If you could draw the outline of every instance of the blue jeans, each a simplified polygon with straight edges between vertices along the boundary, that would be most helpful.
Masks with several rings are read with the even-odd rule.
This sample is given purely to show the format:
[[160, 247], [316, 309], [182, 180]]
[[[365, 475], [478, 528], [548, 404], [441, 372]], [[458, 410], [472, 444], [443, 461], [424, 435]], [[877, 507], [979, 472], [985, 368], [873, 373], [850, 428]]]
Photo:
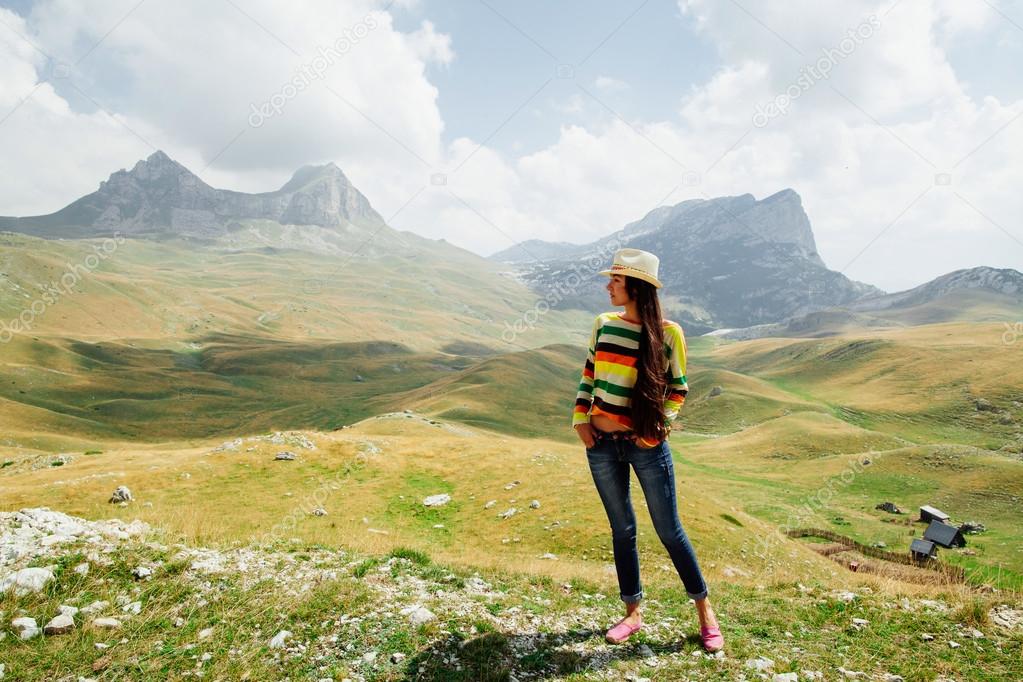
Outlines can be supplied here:
[[644, 449], [632, 441], [612, 439], [607, 433], [595, 430], [597, 440], [592, 448], [586, 448], [588, 464], [611, 527], [613, 551], [621, 599], [628, 603], [639, 601], [643, 596], [639, 573], [639, 558], [637, 548], [637, 523], [630, 496], [630, 465], [634, 468], [643, 491], [655, 530], [671, 559], [690, 598], [698, 600], [707, 596], [708, 591], [691, 544], [678, 518], [673, 461], [667, 439], [652, 448]]

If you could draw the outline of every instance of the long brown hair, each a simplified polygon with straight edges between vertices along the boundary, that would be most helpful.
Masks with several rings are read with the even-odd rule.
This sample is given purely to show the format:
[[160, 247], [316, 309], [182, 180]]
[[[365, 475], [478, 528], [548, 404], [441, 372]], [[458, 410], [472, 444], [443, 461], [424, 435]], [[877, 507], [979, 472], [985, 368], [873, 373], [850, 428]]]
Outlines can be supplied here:
[[661, 309], [656, 289], [651, 283], [626, 275], [625, 280], [626, 290], [631, 298], [636, 302], [638, 314], [642, 327], [640, 334], [636, 381], [631, 400], [631, 413], [633, 428], [637, 435], [647, 440], [661, 440], [666, 434], [663, 404], [667, 383], [665, 378], [666, 362]]

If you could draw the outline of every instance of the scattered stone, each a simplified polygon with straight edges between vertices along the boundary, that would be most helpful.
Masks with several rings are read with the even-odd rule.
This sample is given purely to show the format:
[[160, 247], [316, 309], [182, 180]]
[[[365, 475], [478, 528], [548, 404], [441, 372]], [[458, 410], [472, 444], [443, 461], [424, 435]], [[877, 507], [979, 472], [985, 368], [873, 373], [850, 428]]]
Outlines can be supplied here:
[[504, 490], [510, 490], [520, 484], [520, 480], [516, 480], [514, 481], [509, 483], [504, 486]]
[[930, 641], [934, 640], [934, 635], [933, 635], [929, 633], [921, 633], [920, 637], [922, 641]]
[[495, 506], [497, 501], [498, 500], [490, 500], [484, 505], [484, 509], [489, 509]]
[[89, 573], [90, 565], [87, 561], [74, 566], [73, 570], [77, 575], [85, 576]]
[[984, 638], [984, 633], [977, 629], [976, 628], [972, 628], [969, 633], [973, 638], [978, 639]]
[[719, 385], [714, 385], [708, 394], [708, 398], [713, 398], [718, 396], [723, 393], [723, 388]]
[[423, 505], [427, 507], [441, 506], [447, 504], [451, 499], [451, 495], [444, 493], [429, 496], [423, 499]]
[[517, 513], [517, 508], [512, 507], [504, 512], [498, 514], [498, 517], [504, 519], [510, 518], [512, 516]]
[[853, 602], [857, 597], [855, 593], [848, 591], [840, 591], [835, 593], [834, 594], [835, 598], [841, 601], [849, 603]]
[[983, 398], [979, 398], [974, 401], [976, 411], [997, 411], [997, 408], [989, 401]]
[[101, 617], [93, 620], [91, 624], [97, 628], [111, 630], [121, 628], [121, 623], [118, 619], [110, 617]]
[[838, 672], [846, 678], [849, 679], [855, 679], [868, 677], [865, 672], [859, 671], [848, 670], [841, 666], [838, 667]]
[[132, 575], [138, 580], [149, 578], [152, 576], [152, 570], [145, 566], [139, 566], [132, 570]]
[[277, 453], [275, 457], [275, 461], [292, 461], [296, 459], [295, 453], [290, 451], [282, 451]]
[[292, 636], [291, 632], [287, 630], [281, 630], [271, 639], [268, 645], [270, 649], [277, 649], [284, 648], [286, 640]]
[[72, 617], [62, 614], [56, 616], [45, 625], [43, 629], [44, 634], [49, 635], [56, 635], [65, 634], [71, 631], [74, 627], [74, 622]]
[[539, 557], [539, 558], [543, 560], [557, 560], [558, 557], [554, 554], [549, 552], [544, 554]]
[[140, 613], [141, 609], [141, 601], [135, 601], [125, 604], [122, 608], [123, 612], [132, 614], [136, 615]]
[[107, 608], [109, 605], [108, 601], [97, 600], [84, 607], [79, 610], [84, 615], [91, 615], [99, 612]]
[[128, 487], [123, 485], [117, 487], [109, 499], [109, 503], [124, 503], [134, 500], [133, 495]]
[[390, 660], [392, 664], [398, 664], [405, 660], [406, 657], [404, 653], [396, 652], [391, 655]]
[[1013, 629], [1023, 625], [1023, 610], [1018, 610], [1014, 609], [1008, 605], [1003, 604], [996, 606], [989, 611], [989, 616], [993, 623], [1001, 627], [1008, 629]]
[[649, 646], [645, 644], [641, 644], [636, 650], [638, 655], [642, 658], [651, 658], [655, 657], [655, 653], [653, 651]]
[[802, 671], [803, 677], [808, 680], [823, 680], [823, 673], [820, 671]]
[[173, 627], [178, 628], [179, 628], [183, 627], [186, 622], [184, 618], [182, 617], [176, 617], [173, 623]]
[[310, 513], [315, 516], [321, 517], [327, 515], [327, 511], [322, 507], [318, 507], [313, 509]]
[[748, 659], [745, 663], [747, 668], [760, 672], [765, 672], [773, 668], [775, 662], [772, 660], [762, 656], [755, 659]]
[[787, 673], [777, 673], [772, 677], [772, 682], [798, 682], [798, 674], [794, 672], [789, 672]]
[[47, 568], [36, 567], [22, 569], [9, 574], [0, 581], [0, 594], [6, 593], [8, 589], [12, 588], [17, 596], [22, 596], [41, 591], [45, 584], [55, 577], [53, 572]]
[[889, 673], [885, 673], [882, 677], [882, 682], [904, 682], [904, 678], [900, 675]]
[[960, 525], [959, 529], [962, 533], [971, 534], [977, 534], [985, 532], [987, 530], [983, 523], [972, 521], [967, 521]]
[[959, 648], [961, 645], [958, 643], [954, 641], [950, 640], [948, 643], [949, 647], [953, 649]]
[[413, 626], [418, 626], [430, 621], [436, 619], [436, 615], [428, 609], [420, 605], [416, 604], [401, 610], [401, 613], [408, 616], [410, 621]]
[[869, 621], [865, 619], [859, 618], [852, 618], [852, 627], [856, 630], [861, 630], [866, 627], [869, 623]]
[[202, 630], [198, 633], [198, 639], [203, 640], [207, 639], [212, 636], [214, 630], [211, 626], [211, 628], [206, 628]]
[[530, 508], [533, 509], [539, 509], [541, 505], [539, 501], [535, 499], [530, 502]]
[[67, 605], [58, 605], [58, 612], [63, 615], [66, 615], [73, 618], [79, 612], [79, 608], [73, 606]]
[[362, 655], [362, 661], [365, 663], [370, 663], [374, 662], [377, 656], [377, 651], [369, 651]]
[[26, 617], [21, 617], [11, 620], [11, 626], [15, 633], [23, 640], [27, 640], [39, 635], [41, 631], [38, 626], [34, 618]]

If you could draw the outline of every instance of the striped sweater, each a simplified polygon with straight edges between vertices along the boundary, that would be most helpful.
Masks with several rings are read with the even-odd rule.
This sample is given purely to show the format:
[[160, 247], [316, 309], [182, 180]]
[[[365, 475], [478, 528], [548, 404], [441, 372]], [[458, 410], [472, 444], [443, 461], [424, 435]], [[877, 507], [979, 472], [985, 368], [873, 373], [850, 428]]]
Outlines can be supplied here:
[[[581, 378], [572, 417], [572, 426], [590, 421], [590, 414], [602, 414], [624, 426], [632, 429], [631, 407], [631, 392], [637, 378], [637, 364], [641, 324], [623, 320], [619, 312], [605, 312], [597, 316], [591, 334], [587, 356]], [[663, 405], [666, 422], [670, 423], [677, 415], [688, 392], [686, 376], [686, 345], [682, 329], [676, 322], [664, 320], [666, 394]]]

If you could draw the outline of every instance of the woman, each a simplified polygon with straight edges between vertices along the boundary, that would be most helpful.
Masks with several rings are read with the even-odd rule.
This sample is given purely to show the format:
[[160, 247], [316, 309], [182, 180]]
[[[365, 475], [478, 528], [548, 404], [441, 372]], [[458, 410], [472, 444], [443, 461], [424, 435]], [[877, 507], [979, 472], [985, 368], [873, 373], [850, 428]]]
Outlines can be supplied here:
[[616, 252], [611, 269], [599, 273], [611, 277], [607, 287], [612, 305], [625, 307], [625, 313], [610, 312], [599, 314], [595, 322], [571, 421], [585, 447], [590, 471], [610, 522], [614, 557], [621, 596], [627, 615], [607, 632], [607, 641], [620, 644], [642, 628], [639, 604], [642, 598], [636, 537], [636, 519], [630, 497], [630, 464], [635, 470], [657, 532], [698, 612], [702, 645], [709, 651], [721, 650], [724, 643], [697, 560], [677, 513], [673, 461], [666, 437], [688, 391], [685, 374], [686, 348], [682, 329], [677, 323], [662, 319], [657, 291], [662, 285], [657, 278], [659, 259], [653, 253], [625, 247]]

